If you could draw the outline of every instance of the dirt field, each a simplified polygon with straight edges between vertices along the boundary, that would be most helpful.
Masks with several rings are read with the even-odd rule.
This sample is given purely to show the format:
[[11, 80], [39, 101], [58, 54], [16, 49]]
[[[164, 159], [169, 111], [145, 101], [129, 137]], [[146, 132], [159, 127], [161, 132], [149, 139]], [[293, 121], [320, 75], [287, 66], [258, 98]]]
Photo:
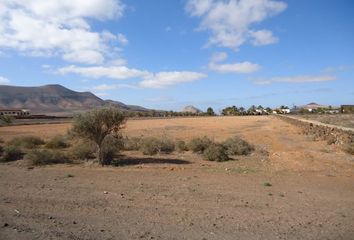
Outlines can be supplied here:
[[[182, 139], [206, 135], [218, 141], [223, 140], [230, 136], [239, 135], [256, 145], [256, 150], [252, 155], [221, 163], [203, 161], [200, 156], [189, 153], [145, 157], [135, 152], [126, 152], [126, 158], [120, 167], [99, 167], [89, 164], [48, 166], [29, 169], [23, 165], [21, 161], [0, 165], [0, 239], [270, 239], [354, 239], [354, 157], [344, 153], [337, 147], [324, 142], [314, 141], [308, 136], [301, 135], [299, 129], [271, 116], [235, 117], [183, 118], [163, 120], [133, 120], [128, 122], [124, 133], [129, 136], [151, 135]], [[46, 138], [67, 131], [69, 124], [5, 127], [0, 128], [0, 136], [7, 141], [15, 136], [30, 135], [38, 135]], [[266, 181], [273, 186], [263, 186]]]

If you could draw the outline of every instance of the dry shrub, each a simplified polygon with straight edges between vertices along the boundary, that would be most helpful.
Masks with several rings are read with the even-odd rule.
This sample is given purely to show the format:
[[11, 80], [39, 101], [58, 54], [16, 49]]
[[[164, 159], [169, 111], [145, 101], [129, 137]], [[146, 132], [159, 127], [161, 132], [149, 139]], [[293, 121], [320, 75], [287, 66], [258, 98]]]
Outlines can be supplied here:
[[48, 141], [45, 145], [46, 148], [55, 149], [60, 149], [69, 147], [69, 143], [68, 143], [66, 138], [64, 136], [60, 135], [56, 136], [55, 136]]
[[221, 162], [230, 160], [230, 159], [227, 153], [227, 149], [224, 145], [220, 144], [215, 144], [215, 143], [210, 145], [204, 150], [203, 155], [204, 160], [213, 161]]
[[140, 147], [139, 150], [145, 155], [154, 155], [158, 153], [165, 153], [167, 154], [172, 153], [175, 149], [175, 144], [172, 140], [166, 139], [162, 140], [154, 137], [149, 137], [141, 139], [140, 143]]
[[349, 144], [344, 147], [344, 151], [352, 155], [354, 155], [354, 143], [350, 143], [352, 144]]
[[7, 162], [14, 161], [22, 159], [23, 155], [23, 153], [20, 148], [16, 146], [10, 145], [11, 146], [6, 146], [3, 148], [2, 157], [1, 159], [0, 157], [1, 162]]
[[176, 145], [176, 148], [178, 152], [181, 152], [188, 151], [188, 148], [186, 142], [182, 140], [178, 140], [175, 145]]
[[254, 146], [248, 143], [248, 142], [237, 136], [236, 136], [226, 140], [223, 144], [226, 148], [229, 155], [247, 155], [254, 151]]
[[143, 138], [140, 142], [140, 146], [139, 150], [145, 155], [154, 155], [158, 153], [159, 151], [159, 146], [160, 142], [157, 138], [151, 137], [146, 137], [148, 138]]
[[126, 137], [123, 140], [124, 146], [124, 150], [131, 151], [138, 151], [140, 149], [141, 139], [140, 137], [134, 137], [130, 138]]
[[17, 137], [8, 142], [8, 145], [30, 149], [32, 149], [39, 146], [39, 145], [43, 145], [45, 143], [44, 140], [36, 136], [26, 136], [22, 137]]
[[96, 147], [94, 143], [91, 141], [81, 141], [76, 144], [70, 149], [70, 154], [73, 159], [81, 160], [85, 160], [94, 158], [95, 156], [96, 151]]
[[26, 154], [25, 159], [28, 161], [29, 165], [40, 165], [57, 164], [70, 163], [73, 161], [70, 161], [66, 155], [59, 151], [51, 150], [43, 149], [45, 150], [39, 150], [35, 149]]
[[103, 164], [110, 164], [114, 158], [123, 148], [124, 142], [123, 144], [122, 138], [118, 137], [115, 137], [111, 135], [107, 135], [109, 136], [106, 136], [102, 144], [101, 152], [103, 161]]
[[193, 138], [188, 144], [188, 149], [194, 152], [195, 153], [203, 153], [209, 146], [213, 144], [213, 141], [208, 138], [205, 136], [202, 138]]

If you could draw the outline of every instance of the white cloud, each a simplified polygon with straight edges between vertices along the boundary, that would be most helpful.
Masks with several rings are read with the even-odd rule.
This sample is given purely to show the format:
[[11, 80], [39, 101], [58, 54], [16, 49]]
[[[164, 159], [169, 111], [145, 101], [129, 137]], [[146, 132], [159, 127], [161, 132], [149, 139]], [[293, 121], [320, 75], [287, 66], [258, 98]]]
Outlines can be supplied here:
[[145, 76], [149, 74], [147, 71], [143, 71], [136, 69], [129, 68], [125, 66], [109, 66], [105, 67], [105, 66], [82, 67], [80, 67], [74, 65], [73, 65], [61, 68], [58, 69], [58, 73], [63, 74], [73, 73], [78, 74], [85, 77], [96, 78], [100, 78], [123, 79], [127, 79], [132, 78], [141, 77]]
[[102, 20], [117, 18], [123, 16], [124, 6], [119, 0], [62, 0], [58, 1], [38, 0], [5, 0], [0, 3], [0, 48], [13, 49], [22, 53], [37, 56], [61, 56], [64, 60], [68, 61], [92, 64], [97, 64], [101, 63], [105, 60], [105, 56], [112, 53], [113, 49], [111, 41], [117, 41], [122, 43], [126, 43], [127, 39], [123, 40], [122, 35], [115, 36], [107, 31], [99, 32], [92, 31], [88, 19], [94, 19]]
[[258, 31], [251, 31], [250, 33], [253, 38], [251, 41], [252, 43], [253, 44], [257, 46], [266, 45], [272, 44], [278, 42], [278, 38], [274, 37], [272, 32], [267, 30], [260, 30]]
[[117, 40], [123, 45], [127, 45], [129, 42], [125, 35], [124, 35], [120, 33], [117, 35]]
[[135, 89], [139, 87], [129, 84], [110, 84], [112, 85], [105, 84], [101, 84], [103, 85], [99, 85], [92, 88], [95, 90], [104, 91], [117, 89], [122, 88], [133, 88]]
[[213, 55], [211, 58], [208, 66], [210, 70], [211, 70], [222, 73], [250, 73], [258, 71], [261, 68], [260, 65], [249, 62], [248, 61], [236, 63], [220, 63], [228, 58], [227, 54], [223, 52], [221, 52]]
[[0, 84], [7, 84], [11, 82], [7, 79], [7, 78], [0, 76]]
[[85, 77], [94, 78], [127, 79], [133, 78], [137, 78], [142, 79], [138, 86], [133, 85], [129, 84], [121, 84], [107, 85], [105, 84], [97, 86], [93, 89], [98, 90], [110, 90], [118, 88], [162, 88], [186, 82], [190, 82], [198, 80], [207, 77], [207, 75], [202, 73], [184, 71], [178, 72], [179, 71], [171, 72], [163, 72], [153, 73], [137, 69], [129, 68], [125, 66], [104, 66], [84, 67], [80, 67], [73, 65], [57, 69], [57, 73], [62, 74], [78, 74]]
[[278, 39], [273, 36], [272, 32], [268, 30], [255, 30], [252, 25], [259, 23], [270, 17], [280, 13], [286, 9], [287, 4], [281, 1], [267, 0], [229, 0], [225, 1], [215, 0], [188, 0], [186, 6], [186, 10], [191, 16], [201, 18], [200, 30], [207, 30], [211, 31], [211, 35], [207, 44], [230, 48], [236, 50], [243, 44], [248, 41], [255, 45], [265, 45], [275, 43]]
[[143, 81], [140, 82], [139, 85], [144, 88], [162, 88], [181, 83], [197, 81], [198, 80], [207, 77], [207, 75], [205, 74], [194, 72], [189, 72], [185, 71], [183, 72], [179, 72], [175, 71], [177, 72], [161, 72], [154, 74], [149, 74], [148, 76], [144, 77]]
[[257, 84], [262, 84], [260, 85], [275, 83], [275, 82], [292, 83], [303, 83], [320, 82], [324, 82], [337, 80], [337, 78], [336, 76], [326, 75], [303, 75], [301, 76], [296, 76], [278, 77], [274, 77], [269, 79], [265, 79], [257, 80], [254, 82]]

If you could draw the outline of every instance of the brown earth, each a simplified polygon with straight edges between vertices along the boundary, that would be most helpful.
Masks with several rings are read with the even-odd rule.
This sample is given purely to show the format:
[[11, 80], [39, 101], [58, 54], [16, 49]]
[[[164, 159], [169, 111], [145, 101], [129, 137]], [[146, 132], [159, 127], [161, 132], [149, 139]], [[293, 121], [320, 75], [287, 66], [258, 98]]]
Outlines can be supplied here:
[[[256, 152], [249, 156], [238, 157], [233, 161], [221, 163], [203, 161], [200, 156], [189, 153], [165, 155], [147, 157], [135, 152], [125, 152], [126, 158], [119, 167], [98, 167], [89, 163], [40, 167], [28, 170], [21, 161], [0, 165], [0, 239], [354, 239], [354, 157], [344, 153], [337, 147], [321, 141], [313, 141], [310, 136], [301, 135], [299, 129], [279, 119], [268, 116], [258, 117], [224, 117], [135, 120], [128, 121], [125, 131], [127, 136], [157, 136], [182, 139], [206, 135], [218, 141], [222, 141], [230, 136], [239, 135], [256, 145]], [[5, 127], [0, 128], [0, 136], [7, 141], [15, 136], [30, 135], [38, 135], [46, 138], [67, 131], [69, 124]], [[263, 186], [267, 182], [273, 186]]]

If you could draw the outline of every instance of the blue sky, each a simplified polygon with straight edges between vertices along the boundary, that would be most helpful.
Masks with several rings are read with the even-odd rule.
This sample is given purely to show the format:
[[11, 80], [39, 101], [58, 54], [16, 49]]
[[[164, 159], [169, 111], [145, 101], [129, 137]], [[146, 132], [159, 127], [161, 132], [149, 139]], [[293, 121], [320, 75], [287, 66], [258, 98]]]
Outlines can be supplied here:
[[29, 0], [25, 4], [20, 0], [5, 0], [0, 2], [0, 84], [24, 86], [38, 86], [48, 84], [59, 84], [78, 91], [90, 91], [105, 99], [111, 99], [155, 109], [179, 110], [186, 105], [193, 105], [204, 110], [209, 106], [217, 110], [230, 105], [242, 106], [259, 105], [274, 107], [281, 105], [301, 105], [311, 102], [333, 105], [354, 104], [354, 5], [352, 0], [313, 0], [309, 1], [291, 0], [287, 1], [265, 0], [156, 0], [152, 1], [114, 0], [65, 0], [61, 1]]

